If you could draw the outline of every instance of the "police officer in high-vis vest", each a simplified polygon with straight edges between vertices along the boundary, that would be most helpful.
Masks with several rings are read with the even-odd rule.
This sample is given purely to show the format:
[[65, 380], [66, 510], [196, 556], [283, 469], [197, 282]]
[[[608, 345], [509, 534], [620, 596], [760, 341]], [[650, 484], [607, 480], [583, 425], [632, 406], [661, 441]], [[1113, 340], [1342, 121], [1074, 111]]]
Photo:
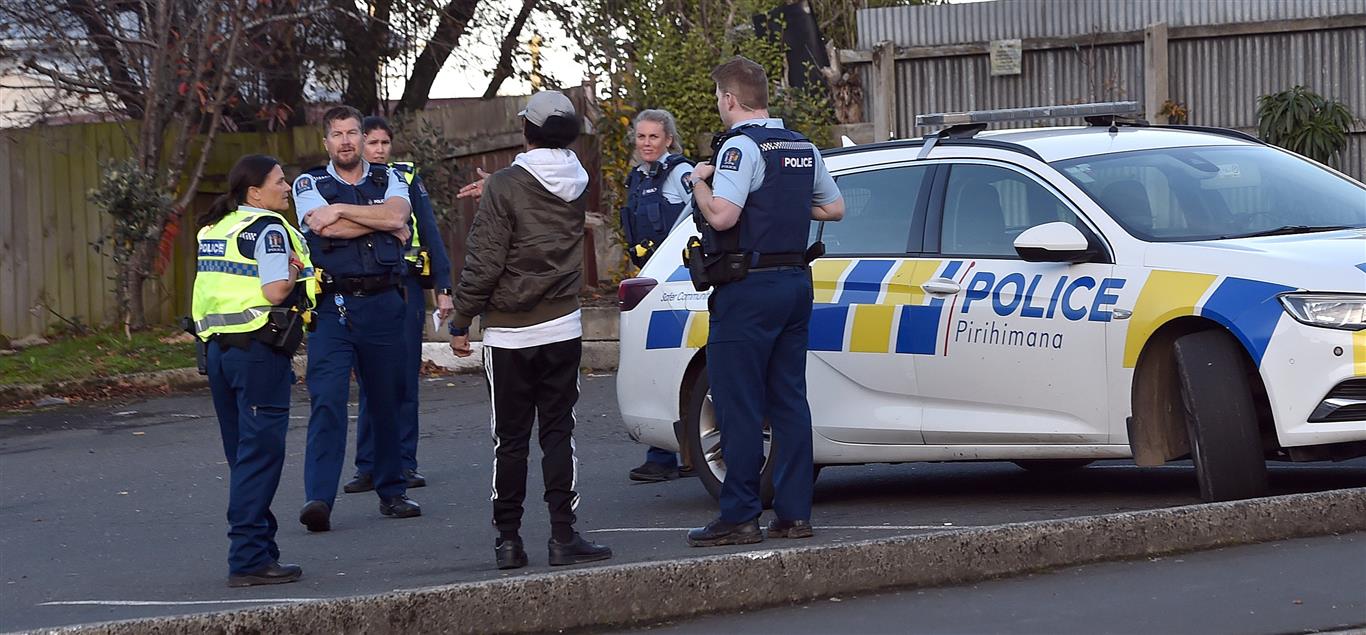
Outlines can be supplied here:
[[[439, 318], [444, 319], [453, 308], [451, 297], [450, 264], [436, 221], [430, 198], [414, 164], [405, 162], [389, 162], [394, 131], [383, 117], [367, 116], [362, 123], [365, 160], [374, 165], [390, 165], [408, 184], [412, 210], [409, 226], [412, 236], [405, 255], [408, 267], [405, 277], [406, 295], [403, 376], [404, 385], [397, 412], [403, 473], [408, 488], [425, 487], [427, 479], [418, 471], [416, 456], [419, 432], [418, 400], [422, 342], [426, 320], [426, 291], [435, 288]], [[373, 474], [374, 456], [372, 421], [366, 416], [368, 399], [362, 383], [359, 399], [361, 414], [357, 421], [357, 439], [355, 459], [356, 475], [342, 487], [346, 493], [366, 492], [374, 488]]]
[[[669, 111], [660, 109], [647, 109], [638, 113], [633, 123], [635, 158], [639, 163], [629, 174], [626, 181], [627, 200], [620, 212], [620, 221], [626, 240], [628, 254], [634, 266], [643, 267], [680, 219], [685, 216], [691, 196], [686, 180], [693, 170], [694, 163], [683, 156], [675, 118]], [[681, 469], [675, 452], [651, 446], [646, 453], [645, 462], [628, 473], [631, 481], [660, 482], [695, 474], [687, 465]]]
[[310, 254], [302, 236], [277, 213], [289, 208], [289, 185], [277, 159], [262, 155], [243, 156], [229, 172], [229, 192], [219, 198], [203, 216], [198, 237], [198, 258], [192, 305], [192, 327], [205, 351], [204, 369], [208, 377], [230, 473], [228, 519], [230, 526], [229, 587], [292, 582], [301, 576], [300, 566], [279, 564], [280, 552], [275, 540], [278, 525], [270, 509], [283, 469], [293, 371], [290, 359], [301, 341], [316, 296]]
[[707, 370], [727, 470], [720, 496], [720, 516], [704, 527], [687, 532], [691, 546], [708, 546], [755, 543], [765, 539], [757, 521], [761, 514], [760, 477], [763, 464], [763, 429], [767, 423], [772, 432], [775, 519], [768, 526], [769, 537], [801, 538], [811, 536], [812, 472], [812, 429], [805, 382], [808, 330], [813, 298], [808, 260], [819, 254], [807, 252], [810, 221], [837, 221], [843, 217], [844, 202], [816, 147], [800, 134], [784, 129], [782, 120], [768, 117], [768, 81], [762, 66], [738, 56], [716, 67], [712, 72], [720, 118], [731, 130], [720, 138], [712, 163], [697, 166], [690, 178], [696, 205], [704, 223], [702, 241], [690, 241], [688, 255], [695, 284], [711, 283]]
[[328, 531], [343, 465], [347, 438], [349, 382], [354, 367], [367, 398], [361, 415], [371, 422], [374, 451], [373, 479], [382, 515], [404, 518], [421, 516], [420, 506], [406, 496], [407, 487], [402, 471], [398, 424], [394, 416], [403, 391], [405, 291], [403, 279], [408, 266], [404, 258], [411, 209], [406, 181], [386, 165], [372, 165], [362, 159], [362, 114], [347, 105], [330, 109], [323, 117], [324, 143], [331, 161], [299, 176], [293, 186], [295, 204], [321, 283], [316, 329], [309, 337], [307, 377], [311, 406], [304, 475], [307, 502], [300, 513], [300, 522], [313, 532]]

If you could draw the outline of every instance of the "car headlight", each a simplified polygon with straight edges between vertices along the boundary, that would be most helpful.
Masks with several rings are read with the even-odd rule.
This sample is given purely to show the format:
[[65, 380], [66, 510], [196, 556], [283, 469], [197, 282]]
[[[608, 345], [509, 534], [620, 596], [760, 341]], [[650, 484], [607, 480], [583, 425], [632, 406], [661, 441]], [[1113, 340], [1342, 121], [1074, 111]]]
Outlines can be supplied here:
[[1297, 293], [1280, 296], [1280, 301], [1287, 312], [1296, 320], [1306, 325], [1336, 329], [1356, 331], [1366, 328], [1366, 295]]

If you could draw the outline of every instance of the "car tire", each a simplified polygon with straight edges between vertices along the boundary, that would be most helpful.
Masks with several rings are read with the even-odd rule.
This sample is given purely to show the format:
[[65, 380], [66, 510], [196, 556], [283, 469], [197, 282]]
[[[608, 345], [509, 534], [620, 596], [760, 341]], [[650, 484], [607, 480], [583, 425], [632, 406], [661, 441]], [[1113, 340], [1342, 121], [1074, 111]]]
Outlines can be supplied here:
[[1095, 461], [1090, 459], [1023, 459], [1011, 461], [1019, 467], [1031, 472], [1048, 473], [1059, 473], [1084, 468]]
[[1182, 336], [1175, 341], [1174, 350], [1191, 450], [1202, 499], [1206, 501], [1236, 500], [1264, 496], [1268, 491], [1268, 480], [1263, 447], [1257, 422], [1257, 410], [1248, 376], [1247, 360], [1239, 344], [1228, 334], [1220, 330], [1208, 330]]
[[[704, 368], [694, 380], [688, 401], [685, 405], [684, 420], [684, 432], [691, 461], [699, 479], [712, 497], [719, 499], [725, 472], [724, 457], [720, 456], [719, 439], [719, 430], [716, 426], [714, 413], [710, 405], [709, 380]], [[771, 456], [771, 442], [765, 446], [765, 461], [760, 482], [760, 497], [764, 509], [771, 508], [773, 497], [773, 462], [769, 460]], [[712, 460], [707, 459], [712, 454]]]

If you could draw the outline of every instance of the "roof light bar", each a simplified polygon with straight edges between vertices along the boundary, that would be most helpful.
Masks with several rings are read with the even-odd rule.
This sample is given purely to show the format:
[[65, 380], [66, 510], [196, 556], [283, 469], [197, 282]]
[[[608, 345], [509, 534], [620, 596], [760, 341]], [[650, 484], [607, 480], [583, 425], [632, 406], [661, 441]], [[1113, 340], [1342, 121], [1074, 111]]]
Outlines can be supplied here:
[[958, 124], [1021, 121], [1054, 118], [1136, 114], [1142, 112], [1138, 102], [1132, 101], [1083, 104], [994, 110], [972, 111], [957, 113], [936, 113], [917, 115], [915, 122], [917, 126], [950, 125]]

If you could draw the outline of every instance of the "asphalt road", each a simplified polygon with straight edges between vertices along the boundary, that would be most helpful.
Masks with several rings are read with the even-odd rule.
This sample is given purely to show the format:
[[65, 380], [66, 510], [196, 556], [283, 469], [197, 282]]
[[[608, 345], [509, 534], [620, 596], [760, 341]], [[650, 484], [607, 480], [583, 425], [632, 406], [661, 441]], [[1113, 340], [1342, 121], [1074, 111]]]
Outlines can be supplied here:
[[[410, 494], [423, 505], [424, 517], [404, 520], [381, 518], [374, 494], [341, 495], [333, 515], [333, 532], [311, 536], [295, 521], [303, 503], [302, 466], [307, 410], [306, 393], [296, 389], [284, 478], [274, 508], [282, 524], [279, 539], [285, 561], [302, 564], [305, 574], [300, 583], [252, 589], [226, 589], [226, 467], [207, 391], [133, 402], [64, 406], [0, 419], [0, 631], [149, 616], [214, 611], [273, 602], [364, 594], [549, 571], [544, 550], [537, 547], [550, 533], [534, 459], [523, 535], [529, 544], [532, 566], [510, 574], [494, 570], [488, 492], [491, 451], [487, 401], [481, 376], [429, 379], [423, 387], [420, 463], [431, 484]], [[1065, 475], [1041, 475], [994, 463], [851, 466], [824, 469], [815, 490], [817, 537], [806, 544], [832, 543], [963, 527], [1181, 505], [1199, 502], [1190, 467], [1139, 468], [1123, 462], [1107, 462]], [[644, 448], [628, 439], [617, 416], [613, 376], [584, 376], [576, 437], [580, 464], [580, 529], [615, 549], [615, 563], [681, 558], [705, 553], [685, 546], [684, 529], [706, 523], [715, 513], [714, 503], [694, 478], [662, 484], [632, 484], [625, 474], [642, 460]], [[1366, 486], [1366, 460], [1349, 463], [1273, 466], [1271, 486], [1279, 493]]]
[[970, 585], [894, 592], [855, 598], [832, 597], [818, 602], [733, 615], [713, 616], [678, 624], [669, 624], [629, 632], [670, 635], [728, 633], [824, 634], [828, 633], [1041, 634], [1099, 633], [1230, 634], [1244, 635], [1319, 632], [1366, 626], [1366, 534], [1354, 534], [1251, 545], [1144, 560], [1104, 563]]

